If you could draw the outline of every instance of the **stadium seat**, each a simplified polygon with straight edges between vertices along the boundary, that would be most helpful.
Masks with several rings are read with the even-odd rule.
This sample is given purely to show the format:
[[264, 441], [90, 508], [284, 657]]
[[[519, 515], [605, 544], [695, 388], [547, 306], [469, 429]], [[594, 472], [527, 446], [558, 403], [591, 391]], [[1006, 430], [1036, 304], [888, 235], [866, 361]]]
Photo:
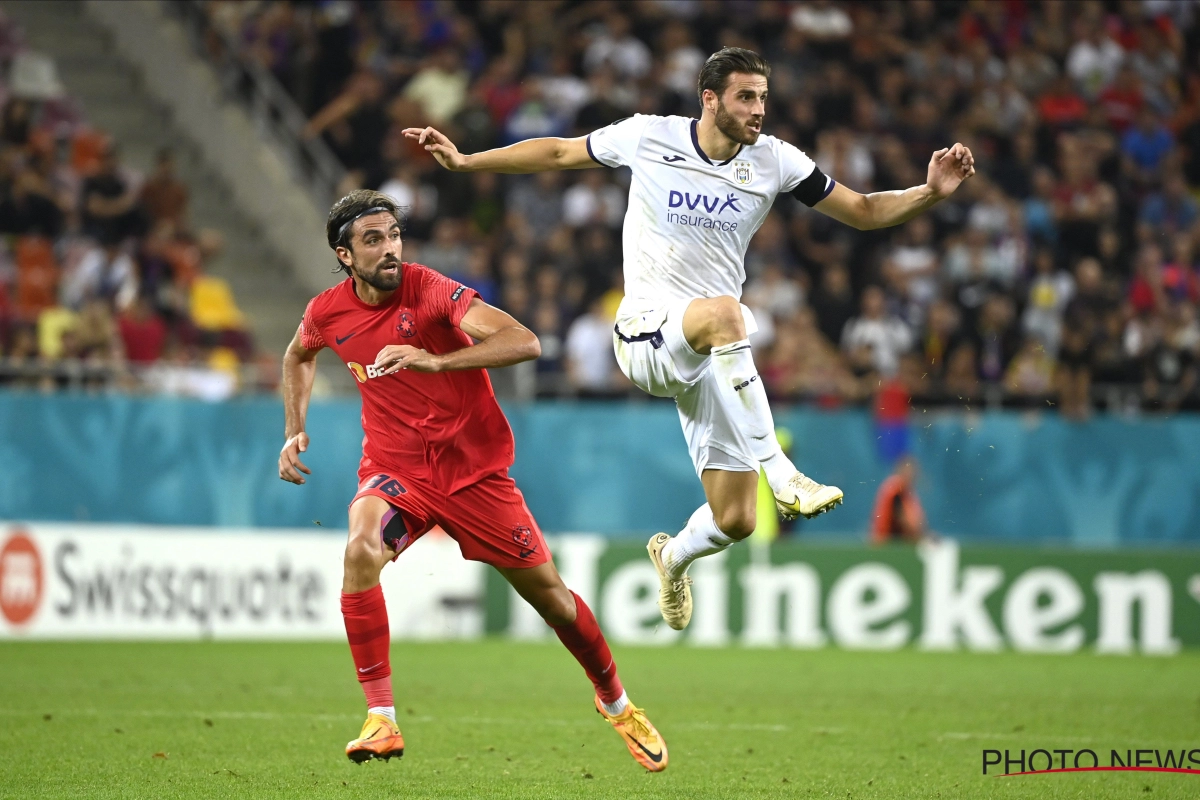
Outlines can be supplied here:
[[59, 272], [50, 240], [40, 237], [22, 237], [17, 240], [15, 250], [16, 272], [16, 304], [18, 315], [27, 319], [33, 319], [43, 310], [56, 304]]
[[234, 299], [229, 284], [221, 278], [204, 275], [196, 278], [192, 284], [190, 294], [190, 312], [193, 322], [201, 329], [213, 331], [244, 328], [244, 318]]

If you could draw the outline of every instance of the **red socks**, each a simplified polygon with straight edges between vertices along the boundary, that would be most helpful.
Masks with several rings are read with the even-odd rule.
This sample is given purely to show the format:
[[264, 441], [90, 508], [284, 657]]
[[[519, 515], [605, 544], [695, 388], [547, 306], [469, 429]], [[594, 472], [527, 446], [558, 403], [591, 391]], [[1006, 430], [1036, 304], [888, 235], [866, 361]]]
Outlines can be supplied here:
[[389, 657], [390, 633], [386, 607], [381, 586], [377, 586], [362, 592], [341, 595], [341, 608], [357, 676], [365, 692], [368, 708], [394, 706], [390, 677], [391, 673]]
[[[382, 587], [378, 585], [366, 591], [341, 595], [341, 608], [357, 676], [366, 695], [368, 707], [389, 707], [394, 705], [390, 678], [391, 674], [389, 655], [390, 631]], [[611, 653], [593, 613], [580, 597], [573, 592], [577, 615], [573, 624], [552, 627], [560, 640], [583, 667], [602, 702], [612, 703], [620, 699], [624, 691]]]
[[583, 667], [588, 677], [592, 682], [601, 701], [607, 703], [615, 703], [624, 692], [608, 645], [591, 610], [579, 596], [573, 592], [577, 614], [574, 624], [559, 626], [551, 626], [561, 641]]

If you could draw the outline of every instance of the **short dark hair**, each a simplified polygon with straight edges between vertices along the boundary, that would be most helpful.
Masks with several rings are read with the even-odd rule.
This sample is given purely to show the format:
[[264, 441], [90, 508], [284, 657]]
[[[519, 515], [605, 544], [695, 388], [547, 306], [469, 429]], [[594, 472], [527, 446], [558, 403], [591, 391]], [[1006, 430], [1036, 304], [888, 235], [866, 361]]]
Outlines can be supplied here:
[[[338, 200], [331, 208], [327, 221], [326, 229], [328, 246], [335, 251], [340, 246], [349, 247], [349, 235], [353, 222], [366, 214], [386, 211], [392, 214], [402, 226], [403, 218], [400, 209], [388, 195], [372, 190], [355, 190]], [[338, 258], [338, 271], [344, 271], [349, 275], [349, 268]]]
[[702, 99], [704, 90], [711, 90], [720, 96], [727, 85], [729, 76], [736, 72], [761, 75], [766, 78], [770, 77], [771, 68], [768, 62], [756, 52], [747, 49], [735, 47], [723, 47], [708, 58], [700, 71], [697, 84], [698, 96]]

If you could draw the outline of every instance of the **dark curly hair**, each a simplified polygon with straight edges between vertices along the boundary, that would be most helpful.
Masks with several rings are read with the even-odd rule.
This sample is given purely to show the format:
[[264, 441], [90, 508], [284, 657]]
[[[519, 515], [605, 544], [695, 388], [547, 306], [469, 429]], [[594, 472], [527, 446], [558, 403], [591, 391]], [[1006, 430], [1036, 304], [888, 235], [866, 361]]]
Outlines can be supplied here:
[[[335, 252], [338, 247], [349, 247], [350, 230], [354, 221], [367, 214], [385, 211], [391, 213], [402, 226], [404, 221], [401, 209], [389, 196], [375, 190], [354, 190], [336, 202], [330, 210], [326, 225], [327, 243]], [[350, 275], [349, 267], [338, 258], [338, 268], [334, 272], [343, 271]]]
[[760, 54], [747, 49], [735, 47], [724, 47], [710, 56], [700, 70], [697, 85], [698, 96], [702, 99], [705, 89], [712, 90], [720, 97], [728, 83], [729, 76], [735, 72], [760, 75], [769, 79], [771, 68], [769, 64]]

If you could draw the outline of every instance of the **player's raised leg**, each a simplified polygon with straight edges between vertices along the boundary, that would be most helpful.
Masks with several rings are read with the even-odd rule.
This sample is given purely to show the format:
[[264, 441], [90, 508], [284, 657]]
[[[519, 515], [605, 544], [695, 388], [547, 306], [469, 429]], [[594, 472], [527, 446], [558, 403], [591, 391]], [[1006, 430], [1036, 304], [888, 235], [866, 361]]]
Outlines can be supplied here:
[[698, 353], [710, 355], [712, 368], [720, 388], [718, 396], [726, 414], [746, 436], [753, 454], [761, 466], [773, 491], [781, 515], [790, 520], [799, 516], [812, 517], [828, 511], [842, 502], [843, 492], [836, 487], [823, 485], [800, 473], [784, 453], [775, 437], [773, 419], [764, 386], [755, 367], [741, 304], [732, 296], [695, 299], [688, 306], [682, 319], [683, 333], [689, 345]]
[[389, 622], [380, 580], [381, 569], [396, 554], [383, 540], [397, 538], [395, 527], [404, 524], [395, 509], [378, 496], [364, 495], [355, 500], [350, 509], [350, 529], [345, 555], [341, 607], [357, 677], [366, 697], [368, 715], [359, 737], [349, 742], [346, 748], [347, 756], [359, 764], [372, 758], [385, 760], [403, 755], [404, 741], [395, 719], [389, 652], [390, 640]]
[[513, 587], [543, 618], [584, 669], [595, 688], [595, 702], [598, 712], [618, 731], [634, 759], [649, 771], [662, 771], [668, 766], [668, 754], [665, 742], [642, 710], [631, 703], [621, 684], [612, 655], [593, 613], [584, 601], [564, 584], [551, 560], [538, 566], [526, 568], [496, 568]]

